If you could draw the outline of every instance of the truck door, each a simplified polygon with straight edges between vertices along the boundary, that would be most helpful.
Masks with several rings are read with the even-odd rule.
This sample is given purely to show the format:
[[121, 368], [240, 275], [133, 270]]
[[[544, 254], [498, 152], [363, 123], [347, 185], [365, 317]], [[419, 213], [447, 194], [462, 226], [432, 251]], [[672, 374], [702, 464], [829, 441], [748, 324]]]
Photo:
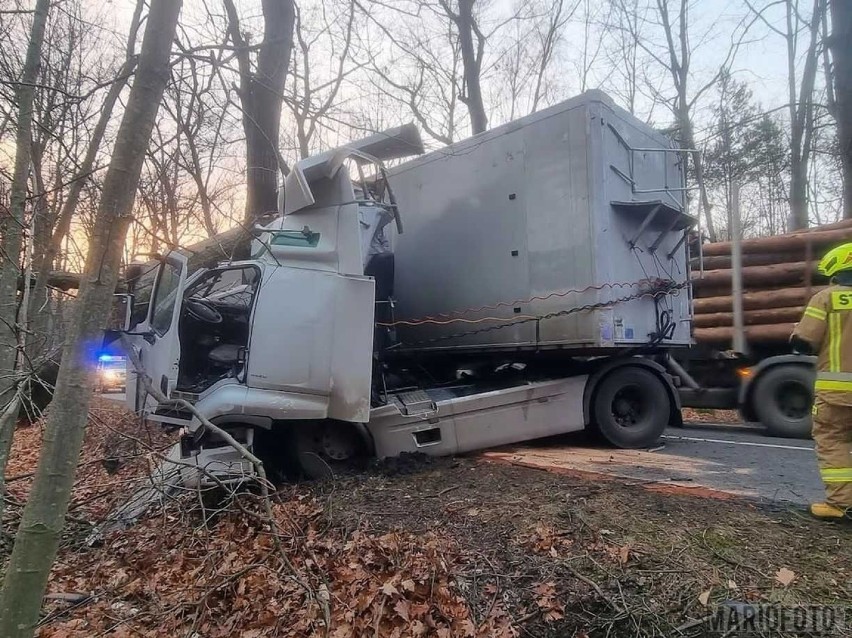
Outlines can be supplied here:
[[[163, 259], [157, 271], [144, 319], [131, 330], [132, 346], [139, 358], [144, 372], [151, 380], [152, 384], [168, 396], [177, 383], [180, 357], [180, 346], [178, 329], [184, 289], [187, 277], [187, 257], [172, 251]], [[136, 370], [130, 370], [126, 386], [126, 404], [137, 413], [144, 413], [155, 421], [160, 420], [151, 416], [157, 406], [157, 401], [148, 393]]]

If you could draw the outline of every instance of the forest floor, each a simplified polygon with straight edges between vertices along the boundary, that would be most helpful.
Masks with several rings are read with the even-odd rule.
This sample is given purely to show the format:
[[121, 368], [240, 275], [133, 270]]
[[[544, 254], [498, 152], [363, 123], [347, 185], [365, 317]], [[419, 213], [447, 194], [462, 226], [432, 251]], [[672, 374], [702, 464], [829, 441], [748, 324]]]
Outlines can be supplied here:
[[[626, 481], [601, 482], [470, 457], [436, 460], [414, 456], [374, 463], [365, 470], [330, 481], [280, 486], [267, 510], [256, 492], [190, 492], [168, 499], [135, 526], [113, 534], [92, 548], [85, 541], [92, 529], [141, 482], [172, 439], [157, 429], [146, 429], [115, 405], [101, 400], [93, 407], [69, 521], [52, 575], [38, 636], [55, 638], [109, 636], [190, 636], [194, 638], [284, 636], [439, 636], [526, 636], [530, 637], [707, 636], [724, 610], [738, 609], [737, 604], [835, 605], [852, 600], [852, 527], [811, 521], [803, 512], [762, 503], [657, 492]], [[11, 532], [18, 521], [38, 455], [41, 427], [37, 424], [18, 429], [9, 471], [11, 496], [3, 527]], [[7, 539], [0, 547], [3, 565], [11, 546]], [[764, 635], [809, 635], [773, 632]]]

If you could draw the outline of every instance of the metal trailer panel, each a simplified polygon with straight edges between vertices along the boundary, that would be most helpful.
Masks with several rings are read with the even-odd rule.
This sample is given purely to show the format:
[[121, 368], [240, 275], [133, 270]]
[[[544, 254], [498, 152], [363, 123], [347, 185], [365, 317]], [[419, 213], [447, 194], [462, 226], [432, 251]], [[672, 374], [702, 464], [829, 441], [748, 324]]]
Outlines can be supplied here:
[[[601, 91], [591, 91], [566, 102], [410, 161], [390, 171], [390, 180], [405, 221], [405, 233], [394, 236], [396, 320], [430, 320], [425, 324], [397, 326], [402, 348], [411, 351], [447, 349], [475, 350], [568, 347], [577, 350], [628, 347], [644, 344], [657, 329], [659, 313], [651, 297], [618, 303], [612, 307], [572, 312], [581, 306], [608, 303], [621, 297], [641, 294], [640, 280], [660, 277], [686, 287], [688, 274], [685, 235], [691, 220], [683, 214], [683, 178], [680, 154], [661, 152], [672, 147], [670, 141], [618, 107]], [[658, 310], [667, 310], [676, 328], [664, 345], [689, 345], [690, 303], [685, 289], [664, 298]], [[657, 214], [644, 223], [656, 206]]]
[[[391, 404], [373, 409], [367, 427], [372, 437], [377, 458], [395, 456], [403, 452], [418, 452], [436, 456], [451, 455], [553, 435], [582, 430], [585, 426], [583, 399], [588, 376], [580, 375], [575, 377], [537, 382], [504, 389], [477, 393], [466, 396], [442, 399], [440, 390], [434, 389], [424, 391], [435, 397], [434, 410], [425, 414], [403, 415]], [[420, 439], [419, 435], [429, 433], [428, 438]]]

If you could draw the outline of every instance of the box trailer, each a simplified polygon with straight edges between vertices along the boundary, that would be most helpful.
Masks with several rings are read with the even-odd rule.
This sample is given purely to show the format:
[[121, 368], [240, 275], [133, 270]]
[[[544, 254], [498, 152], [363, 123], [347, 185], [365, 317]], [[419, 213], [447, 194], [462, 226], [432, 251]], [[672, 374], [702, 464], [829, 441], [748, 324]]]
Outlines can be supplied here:
[[[578, 97], [413, 160], [388, 172], [400, 209], [405, 212], [405, 233], [394, 237], [396, 316], [401, 318], [458, 317], [481, 322], [488, 330], [460, 330], [461, 322], [429, 322], [399, 325], [400, 350], [423, 352], [449, 349], [471, 351], [568, 348], [575, 352], [608, 352], [644, 344], [655, 338], [669, 347], [690, 345], [690, 308], [685, 236], [695, 220], [684, 214], [683, 157], [670, 140], [620, 109], [601, 91], [590, 91]], [[654, 281], [666, 281], [676, 292], [661, 300], [641, 293]], [[566, 312], [584, 306], [588, 312]]]

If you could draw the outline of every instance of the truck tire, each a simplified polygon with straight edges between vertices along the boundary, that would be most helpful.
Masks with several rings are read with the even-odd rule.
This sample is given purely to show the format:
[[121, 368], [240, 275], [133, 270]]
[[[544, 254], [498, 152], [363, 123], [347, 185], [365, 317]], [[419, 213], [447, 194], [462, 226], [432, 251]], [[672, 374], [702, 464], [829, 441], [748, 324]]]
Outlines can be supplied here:
[[293, 452], [295, 456], [296, 466], [303, 477], [313, 480], [332, 479], [338, 472], [353, 468], [365, 457], [366, 445], [357, 429], [352, 424], [331, 420], [297, 424], [293, 428]]
[[751, 397], [751, 410], [760, 423], [764, 425], [770, 435], [779, 437], [805, 439], [811, 437], [811, 406], [813, 402], [813, 374], [803, 365], [779, 365], [769, 369], [757, 379]]
[[596, 389], [593, 401], [593, 424], [601, 436], [612, 445], [626, 449], [647, 447], [653, 444], [662, 434], [669, 422], [671, 413], [671, 400], [663, 382], [651, 371], [638, 367], [624, 367], [614, 371], [603, 378]]

